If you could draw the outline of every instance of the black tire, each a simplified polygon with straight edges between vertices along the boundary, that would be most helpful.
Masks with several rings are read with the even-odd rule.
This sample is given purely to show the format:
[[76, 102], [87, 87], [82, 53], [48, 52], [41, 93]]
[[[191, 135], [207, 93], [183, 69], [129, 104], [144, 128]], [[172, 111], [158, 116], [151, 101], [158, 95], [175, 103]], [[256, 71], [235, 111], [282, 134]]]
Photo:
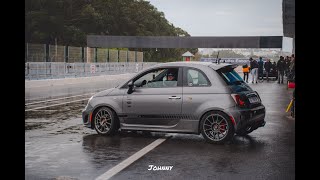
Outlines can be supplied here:
[[[202, 118], [200, 122], [200, 130], [202, 135], [205, 139], [207, 142], [215, 144], [222, 144], [229, 141], [233, 138], [234, 134], [235, 133], [233, 124], [230, 118], [225, 113], [218, 111], [210, 111], [205, 114]], [[221, 137], [219, 136], [222, 135]]]
[[[105, 135], [111, 135], [115, 134], [116, 131], [118, 126], [117, 125], [117, 116], [110, 108], [106, 107], [99, 107], [93, 114], [93, 124], [94, 128], [98, 134]], [[102, 121], [104, 122], [101, 122]]]

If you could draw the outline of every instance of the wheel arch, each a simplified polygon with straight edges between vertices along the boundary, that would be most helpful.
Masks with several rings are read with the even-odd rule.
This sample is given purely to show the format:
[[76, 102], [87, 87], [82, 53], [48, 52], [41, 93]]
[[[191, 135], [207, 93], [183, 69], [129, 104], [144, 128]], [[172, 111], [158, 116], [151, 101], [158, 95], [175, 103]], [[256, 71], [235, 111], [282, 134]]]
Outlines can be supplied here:
[[228, 113], [222, 109], [220, 108], [211, 108], [213, 109], [209, 109], [202, 113], [199, 120], [198, 125], [198, 134], [202, 133], [201, 132], [200, 127], [201, 121], [205, 114], [206, 114], [211, 111], [215, 111], [220, 112], [224, 114], [229, 117], [232, 122], [232, 125], [235, 130], [235, 123], [233, 117], [234, 116], [232, 116]]
[[[120, 126], [120, 122], [119, 119], [118, 114], [115, 110], [115, 108], [108, 104], [100, 104], [96, 106], [95, 106], [92, 111], [92, 118], [93, 118], [94, 115], [100, 108], [105, 107], [109, 108], [115, 115], [115, 117], [117, 124], [116, 122], [117, 130]], [[91, 127], [94, 128], [94, 123], [93, 119], [91, 119]]]

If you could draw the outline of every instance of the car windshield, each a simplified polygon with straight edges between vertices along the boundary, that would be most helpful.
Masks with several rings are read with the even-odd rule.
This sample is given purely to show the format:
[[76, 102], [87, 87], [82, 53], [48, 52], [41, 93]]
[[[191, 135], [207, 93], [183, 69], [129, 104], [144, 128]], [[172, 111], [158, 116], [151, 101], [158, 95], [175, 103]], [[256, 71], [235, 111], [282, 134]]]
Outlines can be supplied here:
[[220, 71], [220, 73], [228, 85], [232, 85], [241, 84], [244, 82], [242, 78], [241, 78], [237, 72], [236, 72], [231, 68], [226, 68], [228, 69], [224, 69]]

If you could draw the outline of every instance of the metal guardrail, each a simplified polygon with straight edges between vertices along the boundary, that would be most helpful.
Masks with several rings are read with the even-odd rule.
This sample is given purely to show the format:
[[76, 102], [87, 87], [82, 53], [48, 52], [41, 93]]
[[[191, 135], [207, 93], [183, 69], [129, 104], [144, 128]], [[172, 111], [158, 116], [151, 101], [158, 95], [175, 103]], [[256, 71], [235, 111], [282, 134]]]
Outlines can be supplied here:
[[119, 62], [97, 63], [74, 63], [52, 62], [25, 62], [25, 80], [53, 79], [61, 78], [76, 77], [85, 77], [103, 75], [111, 75], [118, 74], [133, 73], [138, 72], [146, 68], [158, 64], [155, 62]]

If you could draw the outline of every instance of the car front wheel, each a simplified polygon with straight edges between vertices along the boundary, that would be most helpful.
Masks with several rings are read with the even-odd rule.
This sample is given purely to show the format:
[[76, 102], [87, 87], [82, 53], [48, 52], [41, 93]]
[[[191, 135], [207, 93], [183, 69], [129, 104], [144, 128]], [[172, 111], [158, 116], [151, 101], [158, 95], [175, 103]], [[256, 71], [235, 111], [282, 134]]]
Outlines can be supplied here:
[[206, 113], [201, 120], [200, 124], [200, 128], [202, 136], [210, 143], [220, 144], [228, 141], [232, 139], [234, 135], [234, 127], [230, 118], [225, 114], [219, 111], [212, 111], [207, 113]]
[[93, 118], [94, 127], [98, 134], [107, 135], [111, 135], [115, 133], [116, 129], [116, 114], [110, 109], [106, 107], [101, 107], [93, 114], [94, 120]]

